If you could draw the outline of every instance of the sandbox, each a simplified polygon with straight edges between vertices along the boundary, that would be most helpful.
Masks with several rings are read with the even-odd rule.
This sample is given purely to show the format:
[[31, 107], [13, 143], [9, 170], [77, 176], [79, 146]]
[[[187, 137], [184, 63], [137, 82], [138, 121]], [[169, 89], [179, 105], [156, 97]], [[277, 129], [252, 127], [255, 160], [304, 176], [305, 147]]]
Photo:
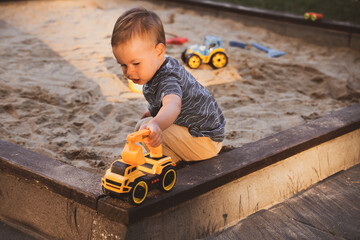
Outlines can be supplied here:
[[[0, 148], [1, 192], [0, 216], [7, 222], [23, 229], [40, 238], [77, 239], [185, 239], [202, 238], [232, 225], [256, 211], [272, 206], [337, 172], [360, 163], [360, 107], [358, 103], [357, 72], [357, 35], [353, 34], [349, 43], [349, 33], [282, 23], [290, 34], [281, 37], [293, 42], [282, 44], [289, 58], [270, 60], [253, 49], [244, 50], [232, 49], [233, 61], [241, 64], [231, 66], [225, 71], [214, 71], [205, 67], [192, 73], [208, 87], [220, 103], [229, 119], [224, 153], [212, 159], [179, 169], [177, 186], [169, 194], [153, 193], [142, 206], [136, 207], [120, 200], [104, 196], [101, 190], [100, 179], [103, 169], [120, 154], [127, 134], [131, 132], [138, 116], [145, 108], [140, 96], [127, 90], [121, 75], [115, 75], [116, 66], [109, 57], [109, 49], [102, 47], [103, 42], [94, 40], [81, 42], [81, 34], [74, 36], [77, 46], [56, 40], [57, 35], [51, 25], [55, 25], [59, 31], [65, 26], [49, 12], [48, 18], [32, 18], [25, 9], [30, 6], [39, 11], [46, 3], [17, 3], [18, 10], [10, 3], [8, 10], [0, 9], [2, 36], [12, 40], [1, 45], [9, 59], [17, 52], [3, 47], [14, 46], [24, 54], [8, 62], [7, 68], [2, 69], [2, 115]], [[141, 2], [144, 6], [157, 9], [167, 20], [164, 24], [183, 24], [171, 9], [186, 15], [189, 11], [207, 24], [215, 19], [224, 23], [233, 23], [233, 16], [221, 21], [217, 11], [190, 10], [179, 5], [156, 4]], [[277, 46], [275, 42], [280, 38], [276, 33], [264, 31], [255, 26], [260, 19], [242, 16], [244, 29], [251, 25], [249, 32], [244, 35], [229, 35], [251, 41], [255, 37], [249, 33], [254, 31], [265, 39], [271, 37], [270, 44]], [[315, 45], [293, 38], [297, 27], [313, 37], [316, 31], [316, 40], [327, 39], [327, 47], [320, 47], [319, 56], [310, 53]], [[113, 17], [112, 8], [116, 2], [109, 1], [102, 5], [94, 1], [90, 12], [96, 12], [90, 19], [102, 16], [104, 8]], [[23, 20], [33, 21], [35, 27], [20, 28], [12, 17], [19, 9], [24, 11]], [[75, 8], [80, 16], [88, 14], [89, 6], [77, 3]], [[72, 10], [74, 2], [61, 2], [60, 9]], [[203, 31], [191, 34], [192, 42], [201, 41]], [[290, 81], [300, 71], [307, 73], [297, 82]], [[169, 54], [177, 55], [181, 48], [168, 46]], [[95, 58], [85, 68], [81, 61], [90, 56]], [[103, 55], [93, 51], [92, 44], [108, 53]], [[109, 17], [98, 20], [105, 26], [113, 19]], [[188, 28], [179, 28], [178, 34], [189, 33]], [[285, 73], [292, 73], [291, 78], [284, 77], [281, 69], [287, 69]], [[313, 66], [322, 61], [328, 62], [317, 69]], [[281, 23], [272, 21], [266, 22], [270, 27]], [[310, 56], [295, 56], [303, 50]], [[20, 72], [32, 69], [38, 69], [26, 75]], [[103, 72], [96, 68], [97, 64], [107, 68]], [[42, 40], [27, 34], [30, 30]], [[114, 129], [115, 123], [117, 136], [110, 134]], [[342, 59], [348, 66], [337, 64]], [[87, 47], [90, 52], [78, 51]], [[337, 57], [327, 53], [331, 49]], [[36, 25], [43, 20], [48, 24]], [[295, 93], [286, 90], [294, 87]], [[32, 58], [32, 66], [26, 63]], [[58, 76], [64, 82], [57, 82]], [[267, 82], [273, 76], [275, 81]], [[99, 35], [106, 36], [105, 30]], [[292, 52], [296, 44], [296, 54]], [[215, 82], [218, 77], [222, 82]]]

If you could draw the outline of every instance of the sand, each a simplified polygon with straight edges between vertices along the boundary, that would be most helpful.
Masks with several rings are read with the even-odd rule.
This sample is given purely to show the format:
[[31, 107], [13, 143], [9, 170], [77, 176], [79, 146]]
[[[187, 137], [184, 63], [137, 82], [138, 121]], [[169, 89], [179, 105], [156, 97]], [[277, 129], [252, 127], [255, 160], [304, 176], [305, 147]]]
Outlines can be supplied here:
[[[360, 52], [352, 49], [314, 45], [303, 40], [279, 35], [260, 27], [249, 26], [225, 14], [210, 14], [173, 5], [142, 1], [50, 1], [0, 2], [0, 138], [61, 161], [101, 175], [109, 164], [120, 156], [128, 134], [132, 132], [137, 121], [148, 106], [142, 95], [130, 91], [128, 84], [112, 54], [110, 40], [113, 25], [117, 18], [124, 10], [137, 6], [142, 6], [157, 12], [162, 19], [167, 33], [187, 37], [189, 42], [181, 46], [168, 45], [166, 54], [180, 60], [182, 52], [187, 45], [201, 43], [205, 35], [214, 35], [222, 38], [229, 57], [229, 63], [226, 68], [214, 70], [206, 64], [195, 70], [189, 70], [216, 98], [227, 120], [224, 150], [232, 149], [306, 122], [358, 102], [360, 97]], [[285, 56], [269, 59], [266, 54], [249, 45], [244, 49], [229, 47], [229, 40], [237, 40], [248, 43], [255, 42], [286, 52]]]

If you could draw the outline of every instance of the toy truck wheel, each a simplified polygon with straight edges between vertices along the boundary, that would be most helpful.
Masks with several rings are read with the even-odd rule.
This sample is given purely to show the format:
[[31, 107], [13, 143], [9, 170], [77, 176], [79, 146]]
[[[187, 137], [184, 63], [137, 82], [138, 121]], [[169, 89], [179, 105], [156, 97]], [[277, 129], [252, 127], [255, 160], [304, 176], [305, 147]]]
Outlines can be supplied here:
[[194, 69], [198, 68], [201, 64], [202, 63], [201, 59], [198, 55], [194, 54], [191, 54], [187, 59], [187, 64], [190, 68]]
[[210, 61], [210, 65], [214, 68], [216, 69], [221, 68], [226, 66], [228, 62], [228, 58], [226, 54], [222, 52], [217, 52], [211, 57]]
[[148, 193], [148, 185], [145, 180], [140, 179], [135, 181], [132, 188], [130, 192], [130, 202], [137, 205], [141, 204], [146, 198]]
[[313, 21], [316, 21], [317, 19], [317, 15], [315, 14], [314, 13], [311, 17], [312, 22]]
[[160, 182], [160, 187], [162, 191], [167, 192], [171, 191], [175, 184], [176, 180], [176, 176], [177, 176], [176, 172], [174, 168], [170, 166], [166, 167], [165, 167], [161, 175]]

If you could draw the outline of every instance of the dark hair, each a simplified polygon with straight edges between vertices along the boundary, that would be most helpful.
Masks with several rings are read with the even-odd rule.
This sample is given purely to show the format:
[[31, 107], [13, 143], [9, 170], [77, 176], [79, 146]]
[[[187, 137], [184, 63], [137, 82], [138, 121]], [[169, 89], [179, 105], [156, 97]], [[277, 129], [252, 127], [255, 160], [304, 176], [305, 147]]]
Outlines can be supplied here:
[[132, 37], [148, 35], [148, 37], [153, 38], [156, 44], [161, 43], [165, 44], [165, 35], [163, 25], [158, 15], [151, 11], [149, 11], [143, 8], [134, 8], [127, 11], [120, 16], [117, 20], [114, 27], [111, 40], [111, 44], [113, 47], [120, 43], [124, 43], [131, 39]]

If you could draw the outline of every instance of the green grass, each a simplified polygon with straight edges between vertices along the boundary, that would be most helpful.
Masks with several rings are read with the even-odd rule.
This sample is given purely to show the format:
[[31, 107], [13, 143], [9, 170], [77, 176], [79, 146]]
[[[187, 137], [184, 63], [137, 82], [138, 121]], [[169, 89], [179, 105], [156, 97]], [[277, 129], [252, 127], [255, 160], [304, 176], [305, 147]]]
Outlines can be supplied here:
[[231, 3], [240, 5], [244, 6], [260, 8], [278, 11], [291, 13], [299, 15], [302, 15], [306, 12], [315, 12], [324, 14], [324, 19], [341, 21], [354, 23], [356, 24], [360, 24], [360, 0], [270, 0], [212, 0], [214, 1]]

